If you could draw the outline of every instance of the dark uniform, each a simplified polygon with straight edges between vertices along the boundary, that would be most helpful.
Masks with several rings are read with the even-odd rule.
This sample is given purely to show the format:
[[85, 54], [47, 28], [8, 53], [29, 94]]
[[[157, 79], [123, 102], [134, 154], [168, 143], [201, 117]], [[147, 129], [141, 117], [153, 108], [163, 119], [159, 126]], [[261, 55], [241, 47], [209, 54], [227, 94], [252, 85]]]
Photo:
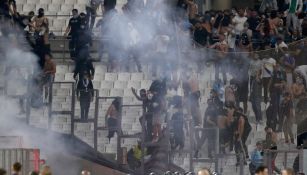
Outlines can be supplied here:
[[80, 97], [80, 101], [81, 115], [81, 119], [83, 120], [87, 120], [88, 118], [88, 116], [91, 100], [93, 98], [94, 94], [92, 81], [88, 79], [83, 79], [78, 82], [77, 92], [77, 96]]
[[70, 31], [68, 35], [71, 39], [69, 42], [69, 44], [70, 54], [71, 58], [76, 58], [76, 50], [78, 38], [78, 32], [80, 28], [80, 17], [78, 16], [79, 17], [74, 17], [69, 20]]

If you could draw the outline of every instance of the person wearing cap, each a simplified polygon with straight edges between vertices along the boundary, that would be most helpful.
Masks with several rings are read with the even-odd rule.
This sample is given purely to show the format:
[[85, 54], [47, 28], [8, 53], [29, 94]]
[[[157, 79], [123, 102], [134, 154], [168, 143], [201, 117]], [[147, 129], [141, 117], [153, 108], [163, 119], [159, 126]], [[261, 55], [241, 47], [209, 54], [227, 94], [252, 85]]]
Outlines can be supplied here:
[[256, 143], [256, 147], [254, 151], [252, 152], [251, 157], [251, 163], [249, 164], [249, 168], [251, 175], [254, 175], [256, 170], [262, 165], [263, 165], [263, 152], [262, 154], [263, 149], [263, 145], [261, 141], [259, 141]]

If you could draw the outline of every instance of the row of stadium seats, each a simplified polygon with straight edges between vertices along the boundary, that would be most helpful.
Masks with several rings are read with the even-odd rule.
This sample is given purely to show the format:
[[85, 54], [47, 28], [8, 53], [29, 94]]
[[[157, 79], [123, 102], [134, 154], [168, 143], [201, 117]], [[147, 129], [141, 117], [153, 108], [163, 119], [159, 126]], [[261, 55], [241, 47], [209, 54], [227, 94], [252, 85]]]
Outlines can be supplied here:
[[15, 2], [17, 3], [15, 4], [54, 4], [58, 5], [69, 4], [73, 5], [76, 4], [84, 4], [84, 5], [88, 3], [90, 1], [86, 0], [19, 0]]

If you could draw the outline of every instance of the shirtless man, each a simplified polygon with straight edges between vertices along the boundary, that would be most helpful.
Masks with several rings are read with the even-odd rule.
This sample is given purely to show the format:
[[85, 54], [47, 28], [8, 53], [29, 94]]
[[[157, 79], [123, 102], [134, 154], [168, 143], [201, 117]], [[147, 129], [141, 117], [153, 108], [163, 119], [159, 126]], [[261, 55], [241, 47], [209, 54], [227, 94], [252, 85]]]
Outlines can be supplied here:
[[185, 96], [187, 97], [188, 103], [188, 108], [192, 117], [194, 121], [194, 125], [196, 126], [200, 126], [201, 124], [201, 118], [199, 106], [199, 100], [200, 96], [199, 85], [196, 75], [197, 74], [191, 73], [193, 75], [186, 75], [185, 74], [183, 83], [184, 85]]
[[304, 82], [303, 84], [303, 79], [301, 77], [297, 76], [296, 79], [295, 83], [292, 85], [291, 90], [292, 95], [295, 99], [298, 98], [302, 97], [302, 94], [303, 96], [306, 92], [305, 91]]
[[41, 43], [45, 45], [49, 44], [48, 36], [49, 32], [49, 25], [48, 18], [44, 16], [44, 9], [42, 8], [41, 7], [38, 11], [38, 16], [35, 16], [32, 22], [32, 26], [33, 26], [36, 38], [36, 41]]

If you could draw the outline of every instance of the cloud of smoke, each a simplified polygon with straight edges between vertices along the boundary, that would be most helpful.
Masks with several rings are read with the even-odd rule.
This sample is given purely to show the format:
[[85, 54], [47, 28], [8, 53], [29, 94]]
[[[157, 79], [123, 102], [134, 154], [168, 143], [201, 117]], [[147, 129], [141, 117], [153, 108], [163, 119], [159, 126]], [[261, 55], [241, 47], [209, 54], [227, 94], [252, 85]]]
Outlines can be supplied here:
[[[142, 1], [130, 1], [124, 6], [123, 13], [109, 12], [104, 16], [104, 25], [103, 36], [109, 37], [109, 41], [106, 43], [108, 52], [112, 60], [113, 59], [122, 59], [123, 61], [130, 57], [138, 57], [144, 66], [146, 62], [148, 63], [157, 62], [163, 69], [167, 69], [167, 64], [174, 64], [179, 61], [180, 54], [179, 51], [181, 49], [187, 51], [191, 46], [190, 36], [189, 36], [188, 32], [181, 32], [178, 25], [182, 21], [177, 15], [177, 11], [175, 7], [170, 5], [168, 1], [160, 0], [155, 1], [149, 1], [143, 6]], [[188, 47], [187, 49], [180, 46]]]
[[[47, 164], [51, 165], [52, 171], [56, 174], [60, 174], [75, 175], [79, 173], [81, 169], [81, 165], [76, 161], [74, 161], [69, 155], [65, 155], [68, 153], [66, 146], [53, 135], [53, 132], [40, 132], [25, 123], [25, 114], [20, 114], [21, 106], [19, 100], [25, 97], [27, 91], [28, 83], [38, 70], [38, 58], [21, 43], [27, 43], [25, 41], [12, 34], [6, 35], [3, 34], [0, 38], [0, 76], [1, 80], [0, 97], [0, 136], [21, 136], [23, 139], [23, 148], [36, 148], [40, 149], [42, 158], [47, 160]], [[11, 29], [10, 33], [17, 33], [16, 30]], [[25, 109], [25, 101], [23, 106]], [[34, 88], [31, 86], [30, 90]], [[58, 159], [62, 161], [59, 163]]]

